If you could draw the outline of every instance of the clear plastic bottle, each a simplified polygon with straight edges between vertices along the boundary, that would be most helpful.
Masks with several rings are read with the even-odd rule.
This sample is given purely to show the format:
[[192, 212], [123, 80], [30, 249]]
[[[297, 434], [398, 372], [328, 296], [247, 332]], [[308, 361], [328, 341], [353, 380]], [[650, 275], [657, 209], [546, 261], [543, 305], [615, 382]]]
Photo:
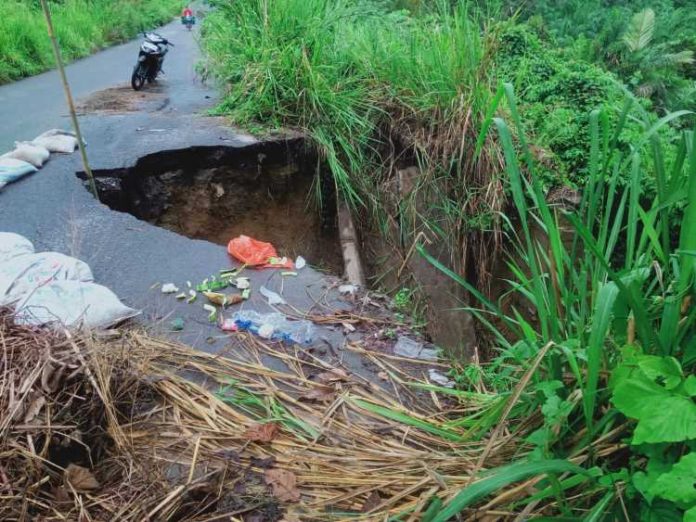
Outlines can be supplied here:
[[236, 311], [232, 318], [237, 326], [242, 330], [247, 330], [258, 336], [262, 326], [264, 332], [269, 331], [272, 326], [272, 340], [280, 340], [293, 343], [306, 345], [311, 344], [315, 328], [312, 322], [305, 320], [288, 320], [286, 316], [277, 312], [262, 314], [252, 310]]

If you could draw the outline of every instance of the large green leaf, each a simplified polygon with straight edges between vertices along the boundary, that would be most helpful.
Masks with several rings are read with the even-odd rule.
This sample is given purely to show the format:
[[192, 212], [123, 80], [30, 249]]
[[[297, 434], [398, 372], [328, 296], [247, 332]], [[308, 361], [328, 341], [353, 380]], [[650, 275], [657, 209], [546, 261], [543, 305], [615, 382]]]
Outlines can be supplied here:
[[626, 32], [623, 37], [623, 41], [632, 52], [640, 51], [649, 45], [653, 36], [655, 24], [655, 14], [652, 9], [648, 8], [635, 14], [632, 19]]
[[475, 502], [496, 491], [511, 484], [536, 475], [552, 473], [577, 473], [587, 475], [589, 472], [567, 461], [561, 460], [544, 460], [546, 461], [519, 462], [492, 470], [491, 475], [470, 485], [462, 490], [438, 513], [432, 522], [444, 522], [450, 519]]
[[661, 475], [656, 481], [650, 490], [652, 494], [671, 501], [688, 505], [696, 504], [696, 453], [692, 452], [682, 457], [680, 461], [673, 466], [669, 472]]
[[696, 522], [696, 505], [685, 512], [683, 520], [683, 522]]
[[678, 442], [687, 440], [696, 439], [696, 405], [690, 397], [676, 390], [669, 390], [653, 381], [641, 371], [635, 370], [626, 374], [614, 388], [612, 402], [623, 414], [638, 421], [633, 438], [632, 444], [671, 442]]

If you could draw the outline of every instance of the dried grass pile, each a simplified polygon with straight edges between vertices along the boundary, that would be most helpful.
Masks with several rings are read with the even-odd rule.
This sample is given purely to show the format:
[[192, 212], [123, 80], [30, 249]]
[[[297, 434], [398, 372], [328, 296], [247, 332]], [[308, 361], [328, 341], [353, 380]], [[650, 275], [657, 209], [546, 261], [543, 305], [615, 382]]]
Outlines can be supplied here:
[[[403, 520], [419, 520], [434, 493], [448, 499], [469, 482], [471, 473], [479, 466], [484, 443], [467, 441], [465, 429], [447, 421], [475, 412], [478, 406], [419, 392], [401, 382], [399, 370], [383, 357], [373, 359], [389, 376], [388, 391], [337, 368], [329, 368], [309, 355], [284, 353], [246, 337], [245, 358], [214, 356], [138, 332], [126, 332], [107, 340], [83, 338], [14, 326], [6, 313], [0, 315], [0, 520], [200, 520], [386, 520], [389, 515], [407, 513]], [[486, 445], [486, 467], [510, 460], [517, 445], [509, 443], [516, 435], [503, 433], [495, 444]], [[510, 492], [489, 502], [479, 513], [495, 514], [498, 503], [510, 501]], [[284, 371], [270, 370], [260, 362], [267, 355], [285, 363]]]

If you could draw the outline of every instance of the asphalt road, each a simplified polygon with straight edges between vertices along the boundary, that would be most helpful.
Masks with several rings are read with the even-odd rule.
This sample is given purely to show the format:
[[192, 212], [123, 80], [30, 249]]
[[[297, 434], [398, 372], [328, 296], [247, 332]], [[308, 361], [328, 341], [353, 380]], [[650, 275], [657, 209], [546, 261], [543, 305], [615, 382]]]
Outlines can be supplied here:
[[[66, 101], [58, 72], [54, 70], [14, 83], [0, 86], [0, 151], [9, 151], [17, 140], [29, 140], [49, 128], [70, 126]], [[66, 71], [74, 98], [78, 99], [105, 88], [128, 83], [137, 58], [140, 40], [113, 47], [68, 65]], [[203, 92], [196, 83], [195, 66], [199, 56], [196, 40], [196, 31], [190, 33], [183, 28], [179, 22], [173, 22], [156, 30], [175, 44], [165, 61], [166, 81], [172, 91], [173, 108], [184, 107], [188, 111], [195, 110], [201, 107], [208, 92]]]

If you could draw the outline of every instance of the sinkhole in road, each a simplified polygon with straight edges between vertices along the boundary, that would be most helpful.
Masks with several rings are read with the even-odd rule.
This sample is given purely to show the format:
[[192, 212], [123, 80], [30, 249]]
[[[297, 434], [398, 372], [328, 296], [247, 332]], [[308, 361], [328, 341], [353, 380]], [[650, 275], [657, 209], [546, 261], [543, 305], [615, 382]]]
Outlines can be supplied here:
[[[139, 219], [188, 237], [225, 245], [234, 237], [244, 234], [274, 244], [280, 255], [294, 257], [301, 255], [313, 266], [337, 275], [343, 274], [343, 258], [338, 234], [334, 186], [327, 172], [299, 140], [285, 140], [281, 142], [264, 142], [242, 147], [222, 146], [202, 146], [156, 152], [139, 158], [132, 168], [94, 170], [100, 201], [114, 210], [129, 213]], [[86, 179], [84, 172], [77, 172], [78, 178]]]

